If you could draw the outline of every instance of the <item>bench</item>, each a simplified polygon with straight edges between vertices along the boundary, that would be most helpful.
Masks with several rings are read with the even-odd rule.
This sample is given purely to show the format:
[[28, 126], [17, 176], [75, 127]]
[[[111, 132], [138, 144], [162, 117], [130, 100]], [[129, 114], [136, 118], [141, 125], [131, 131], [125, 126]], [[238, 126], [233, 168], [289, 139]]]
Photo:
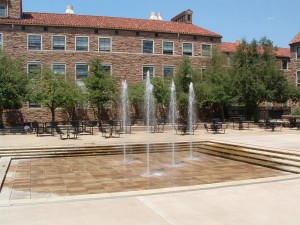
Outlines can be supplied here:
[[[79, 133], [79, 129], [76, 127], [66, 127], [62, 128], [60, 127], [56, 127], [55, 129], [57, 134], [61, 135], [60, 136], [60, 139], [63, 140], [67, 139], [67, 138], [72, 139], [77, 139]], [[71, 133], [74, 136], [71, 138]]]
[[207, 131], [208, 133], [211, 132], [215, 134], [218, 133], [225, 133], [226, 130], [228, 126], [228, 124], [219, 123], [209, 124], [208, 126], [205, 122], [204, 127]]
[[174, 126], [176, 127], [175, 128], [176, 134], [180, 132], [181, 135], [192, 134], [194, 135], [194, 131], [198, 128], [198, 124], [192, 124], [191, 130], [190, 127], [188, 124], [178, 124]]

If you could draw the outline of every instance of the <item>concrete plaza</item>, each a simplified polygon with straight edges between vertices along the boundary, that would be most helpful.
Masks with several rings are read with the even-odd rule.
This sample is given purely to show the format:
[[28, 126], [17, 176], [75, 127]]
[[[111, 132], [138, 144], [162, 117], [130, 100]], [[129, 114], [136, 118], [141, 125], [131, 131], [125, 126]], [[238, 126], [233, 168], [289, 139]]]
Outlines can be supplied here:
[[[151, 224], [155, 225], [164, 224], [184, 225], [197, 224], [211, 225], [218, 224], [222, 225], [267, 224], [277, 225], [288, 224], [299, 224], [300, 216], [298, 212], [300, 207], [300, 176], [292, 174], [283, 174], [279, 176], [245, 180], [222, 182], [217, 183], [147, 190], [70, 196], [61, 196], [48, 198], [0, 200], [0, 208], [1, 224], [73, 224], [113, 224]], [[280, 131], [271, 132], [256, 128], [252, 128], [248, 130], [235, 130], [228, 128], [225, 134], [211, 134], [202, 129], [197, 130], [195, 135], [175, 135], [171, 132], [156, 134], [149, 134], [141, 130], [133, 130], [133, 134], [122, 135], [118, 138], [104, 138], [98, 133], [91, 135], [80, 135], [77, 140], [60, 140], [58, 135], [38, 137], [30, 134], [24, 135], [0, 135], [0, 148], [21, 148], [61, 146], [79, 146], [102, 145], [127, 143], [152, 142], [169, 142], [174, 139], [178, 141], [191, 141], [210, 140], [269, 148], [273, 148], [294, 151], [299, 151], [300, 141], [300, 131], [284, 128]]]

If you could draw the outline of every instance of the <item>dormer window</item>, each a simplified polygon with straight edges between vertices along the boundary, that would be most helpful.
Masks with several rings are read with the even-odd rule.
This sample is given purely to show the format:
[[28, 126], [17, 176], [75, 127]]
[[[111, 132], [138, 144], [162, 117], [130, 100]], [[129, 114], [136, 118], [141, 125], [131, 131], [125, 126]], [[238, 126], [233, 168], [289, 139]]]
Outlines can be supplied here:
[[4, 4], [0, 4], [0, 18], [4, 18], [7, 17], [7, 6]]

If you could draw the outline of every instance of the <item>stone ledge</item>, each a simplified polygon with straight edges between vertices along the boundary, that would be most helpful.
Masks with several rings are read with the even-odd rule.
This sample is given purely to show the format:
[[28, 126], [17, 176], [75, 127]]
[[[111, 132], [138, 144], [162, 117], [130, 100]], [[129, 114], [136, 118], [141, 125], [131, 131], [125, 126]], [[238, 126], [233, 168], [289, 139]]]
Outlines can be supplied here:
[[2, 186], [4, 182], [5, 178], [7, 172], [11, 161], [11, 157], [4, 157], [0, 158], [0, 191], [1, 193]]

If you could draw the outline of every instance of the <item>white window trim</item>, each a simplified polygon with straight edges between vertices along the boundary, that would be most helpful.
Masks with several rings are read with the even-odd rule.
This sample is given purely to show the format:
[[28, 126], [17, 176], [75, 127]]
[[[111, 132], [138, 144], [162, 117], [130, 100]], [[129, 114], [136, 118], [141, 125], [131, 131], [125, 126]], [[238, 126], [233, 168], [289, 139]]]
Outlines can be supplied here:
[[[205, 43], [201, 43], [201, 56], [205, 58], [211, 58], [212, 56], [212, 44]], [[210, 51], [210, 56], [203, 56], [203, 45], [207, 45], [211, 46]]]
[[4, 46], [4, 37], [3, 33], [0, 33], [1, 37], [1, 41], [0, 45], [1, 43], [1, 48], [0, 49], [3, 49], [4, 48], [3, 44]]
[[81, 65], [79, 64], [83, 65], [83, 64], [88, 66], [88, 76], [86, 77], [89, 77], [89, 71], [90, 69], [88, 63], [84, 62], [76, 62], [75, 65], [75, 81], [80, 80], [82, 79], [77, 79], [77, 65]]
[[109, 66], [111, 68], [110, 71], [110, 75], [114, 74], [112, 72], [113, 67], [112, 69], [112, 64], [108, 63], [103, 63], [100, 65], [105, 66]]
[[[112, 38], [110, 37], [98, 37], [98, 51], [101, 52], [112, 52]], [[110, 51], [100, 51], [100, 40], [101, 38], [106, 39], [110, 39]]]
[[5, 12], [5, 16], [4, 17], [0, 17], [1, 18], [7, 18], [8, 17], [8, 13], [9, 7], [8, 9], [8, 4], [2, 3], [0, 5], [7, 7], [6, 8]]
[[156, 77], [155, 76], [155, 66], [152, 64], [143, 64], [142, 67], [142, 74], [141, 72], [142, 77], [142, 81], [144, 81], [143, 76], [143, 68], [146, 67], [153, 67], [153, 77], [152, 78]]
[[66, 63], [56, 62], [58, 63], [55, 62], [51, 64], [51, 70], [53, 73], [53, 66], [56, 65], [64, 65], [65, 67], [65, 71], [64, 76], [66, 80], [66, 74], [67, 68]]
[[[184, 48], [183, 47], [184, 44], [192, 44], [192, 55], [190, 56], [194, 56], [194, 46], [192, 42], [183, 42], [182, 45], [182, 55], [186, 55], [183, 53]], [[189, 56], [189, 55], [188, 54], [188, 56]]]
[[[88, 52], [91, 50], [89, 49], [90, 45], [89, 36], [75, 36], [75, 51], [78, 52]], [[84, 37], [88, 39], [88, 50], [86, 51], [77, 50], [76, 48], [77, 44], [77, 38], [83, 38]]]
[[[155, 53], [155, 43], [154, 39], [142, 39], [141, 42], [141, 53], [144, 54], [149, 54], [152, 55], [150, 54], [154, 55]], [[153, 53], [144, 53], [143, 50], [143, 42], [146, 41], [152, 41], [153, 42], [152, 46], [153, 50]]]
[[[27, 34], [27, 50], [30, 51], [43, 51], [43, 35], [41, 34]], [[40, 36], [41, 38], [41, 48], [42, 49], [38, 50], [29, 49], [29, 36]]]
[[299, 85], [300, 83], [300, 81], [298, 84], [298, 72], [300, 77], [300, 70], [297, 70], [296, 73], [296, 84]]
[[[162, 55], [174, 55], [175, 53], [175, 46], [174, 41], [162, 41]], [[163, 50], [164, 52], [164, 43], [167, 42], [173, 43], [173, 53], [171, 54], [164, 54]]]
[[30, 64], [41, 65], [41, 70], [42, 68], [42, 62], [40, 61], [30, 61], [28, 62], [27, 63], [27, 74], [29, 74], [29, 66]]
[[[52, 46], [51, 47], [53, 51], [66, 51], [67, 48], [66, 43], [66, 35], [52, 35]], [[64, 44], [65, 50], [55, 50], [53, 49], [54, 43], [54, 39], [53, 41], [54, 37], [65, 37], [65, 43]]]
[[162, 68], [162, 72], [163, 72], [162, 76], [164, 79], [164, 69], [165, 67], [169, 67], [173, 68], [173, 75], [175, 78], [175, 66], [173, 65], [163, 65]]

